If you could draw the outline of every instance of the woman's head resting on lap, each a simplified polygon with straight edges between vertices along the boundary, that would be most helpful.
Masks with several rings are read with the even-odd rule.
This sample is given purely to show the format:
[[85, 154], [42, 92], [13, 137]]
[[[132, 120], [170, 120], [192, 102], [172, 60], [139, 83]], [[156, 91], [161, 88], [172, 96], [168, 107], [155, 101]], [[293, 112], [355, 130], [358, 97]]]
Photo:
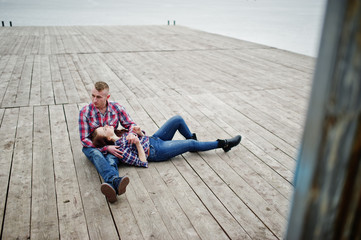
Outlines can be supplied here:
[[106, 125], [103, 127], [99, 127], [93, 131], [93, 132], [90, 136], [91, 141], [92, 141], [94, 146], [98, 148], [105, 147], [103, 146], [110, 145], [114, 145], [115, 141], [123, 134], [128, 131], [124, 129], [120, 130], [114, 130], [114, 128], [115, 127]]

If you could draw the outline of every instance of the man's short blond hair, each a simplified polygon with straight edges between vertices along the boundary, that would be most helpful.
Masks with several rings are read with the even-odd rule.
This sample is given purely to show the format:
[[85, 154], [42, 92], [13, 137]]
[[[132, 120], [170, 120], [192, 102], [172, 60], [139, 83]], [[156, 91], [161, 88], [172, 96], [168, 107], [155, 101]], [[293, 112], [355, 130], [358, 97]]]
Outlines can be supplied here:
[[96, 82], [94, 85], [95, 89], [100, 92], [101, 91], [105, 90], [109, 90], [109, 87], [107, 83], [106, 82], [98, 81], [100, 82]]

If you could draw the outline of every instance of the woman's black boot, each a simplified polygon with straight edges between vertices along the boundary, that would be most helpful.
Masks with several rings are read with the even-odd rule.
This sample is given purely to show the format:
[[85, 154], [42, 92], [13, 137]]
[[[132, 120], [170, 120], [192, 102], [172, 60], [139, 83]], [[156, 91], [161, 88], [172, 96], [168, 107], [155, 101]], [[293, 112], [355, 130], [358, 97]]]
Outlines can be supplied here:
[[239, 135], [236, 136], [230, 139], [226, 139], [222, 140], [218, 139], [217, 142], [218, 140], [218, 147], [223, 149], [226, 153], [227, 152], [233, 147], [239, 144], [241, 140], [241, 136]]
[[196, 134], [197, 133], [192, 133], [192, 135], [191, 139], [198, 141]]

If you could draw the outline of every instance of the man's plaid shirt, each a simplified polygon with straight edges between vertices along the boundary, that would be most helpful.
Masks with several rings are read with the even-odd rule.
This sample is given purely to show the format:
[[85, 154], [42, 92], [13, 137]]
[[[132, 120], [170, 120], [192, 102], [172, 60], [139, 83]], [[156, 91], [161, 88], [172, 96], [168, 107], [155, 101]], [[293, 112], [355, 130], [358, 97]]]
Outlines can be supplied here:
[[[107, 125], [112, 126], [117, 129], [120, 123], [124, 128], [129, 130], [129, 132], [133, 132], [132, 127], [136, 125], [126, 111], [124, 107], [117, 103], [108, 101], [107, 104], [107, 109], [104, 114], [100, 113], [98, 109], [91, 103], [80, 110], [79, 117], [79, 128], [80, 138], [81, 142], [84, 147], [95, 147], [92, 142], [89, 138], [89, 136], [96, 128]], [[107, 145], [99, 150], [105, 153], [107, 150]]]

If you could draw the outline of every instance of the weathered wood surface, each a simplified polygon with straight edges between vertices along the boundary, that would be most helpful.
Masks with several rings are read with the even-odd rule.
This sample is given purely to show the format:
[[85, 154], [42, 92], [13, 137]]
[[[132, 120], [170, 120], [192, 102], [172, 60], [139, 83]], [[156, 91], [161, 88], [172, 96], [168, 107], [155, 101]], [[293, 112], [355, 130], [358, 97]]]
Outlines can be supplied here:
[[[292, 183], [296, 157], [304, 121], [314, 64], [313, 58], [239, 40], [177, 26], [91, 26], [87, 27], [24, 27], [0, 28], [0, 164], [0, 223], [2, 239], [116, 239], [282, 239], [286, 227], [290, 200], [293, 189]], [[176, 114], [182, 115], [200, 140], [209, 140], [241, 134], [243, 138], [241, 145], [228, 153], [218, 150], [202, 153], [187, 153], [163, 163], [153, 163], [146, 169], [120, 165], [120, 175], [128, 175], [131, 181], [126, 193], [114, 204], [108, 204], [99, 189], [101, 179], [93, 166], [82, 153], [78, 130], [78, 110], [89, 101], [93, 83], [100, 80], [109, 82], [112, 99], [125, 106], [133, 118], [150, 135], [169, 118]]]

